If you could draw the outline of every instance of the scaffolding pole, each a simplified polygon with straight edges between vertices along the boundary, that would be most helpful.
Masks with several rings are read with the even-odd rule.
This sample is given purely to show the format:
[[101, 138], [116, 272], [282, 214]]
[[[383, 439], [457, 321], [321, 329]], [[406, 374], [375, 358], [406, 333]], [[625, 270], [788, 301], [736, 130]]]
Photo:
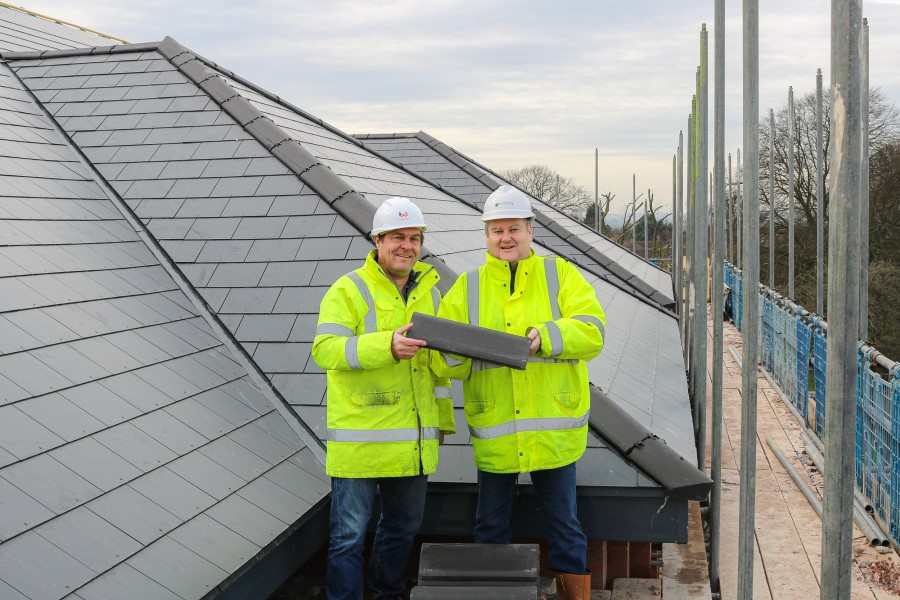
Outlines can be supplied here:
[[789, 85], [788, 101], [788, 210], [788, 296], [792, 301], [796, 299], [794, 286], [795, 280], [795, 188], [794, 149], [795, 142], [794, 107], [794, 99], [793, 88]]
[[675, 269], [675, 301], [678, 307], [678, 324], [680, 328], [684, 321], [684, 311], [682, 307], [684, 292], [684, 245], [684, 221], [682, 220], [684, 207], [684, 132], [678, 131], [678, 165], [676, 169], [677, 178], [675, 194], [675, 226], [673, 234], [675, 238]]
[[744, 179], [743, 167], [741, 159], [741, 149], [737, 148], [736, 164], [737, 178], [736, 184], [737, 188], [736, 201], [737, 226], [736, 229], [736, 256], [738, 268], [743, 269], [743, 249], [742, 238], [744, 213], [743, 215], [744, 197]]
[[752, 600], [755, 525], [757, 404], [758, 323], [759, 304], [757, 287], [759, 280], [759, 102], [759, 23], [758, 0], [743, 0], [743, 143], [746, 168], [742, 177], [746, 200], [743, 204], [743, 286], [742, 303], [743, 307], [742, 406], [741, 431], [739, 537], [738, 546], [738, 599]]
[[711, 462], [711, 478], [713, 482], [710, 497], [710, 582], [713, 590], [719, 590], [719, 570], [721, 495], [723, 366], [724, 252], [725, 203], [724, 192], [724, 49], [725, 43], [724, 0], [715, 0], [714, 29], [715, 40], [714, 45], [715, 100], [714, 111], [714, 185], [713, 208], [714, 220], [713, 233], [712, 282], [713, 343]]
[[775, 218], [776, 214], [775, 191], [775, 166], [774, 157], [775, 135], [774, 110], [770, 108], [769, 115], [769, 193], [769, 287], [775, 289]]
[[728, 186], [727, 209], [726, 216], [727, 220], [726, 237], [727, 246], [726, 251], [727, 260], [732, 264], [736, 262], [734, 257], [732, 244], [734, 236], [732, 230], [734, 222], [734, 207], [732, 177], [732, 157], [730, 152], [728, 155]]
[[816, 78], [816, 123], [817, 127], [816, 148], [817, 180], [817, 191], [816, 195], [817, 209], [816, 229], [817, 233], [817, 296], [816, 313], [821, 317], [825, 318], [824, 298], [824, 184], [823, 119], [823, 92], [822, 71], [819, 67]]
[[863, 158], [861, 168], [860, 217], [860, 254], [859, 339], [867, 342], [868, 334], [868, 310], [869, 248], [869, 102], [869, 35], [867, 19], [864, 18], [862, 28], [862, 46], [861, 89], [862, 103], [861, 107], [862, 135], [861, 150]]
[[861, 0], [831, 0], [831, 125], [830, 148], [831, 168], [829, 214], [828, 299], [829, 313], [841, 316], [829, 324], [827, 341], [826, 413], [824, 496], [821, 599], [850, 598], [853, 524], [853, 483], [855, 479], [855, 431], [857, 372], [857, 350], [859, 319], [860, 255], [860, 203], [862, 188], [862, 75], [861, 71], [862, 29]]
[[692, 252], [693, 234], [692, 210], [693, 204], [692, 200], [693, 180], [692, 170], [693, 166], [693, 112], [697, 97], [692, 97], [692, 111], [688, 118], [686, 157], [685, 204], [686, 208], [685, 233], [685, 274], [684, 307], [682, 323], [682, 329], [683, 348], [685, 355], [685, 364], [688, 370], [688, 378], [689, 392], [692, 385], [692, 365], [690, 361], [690, 335], [692, 302], [691, 298], [692, 292], [692, 264], [693, 256]]

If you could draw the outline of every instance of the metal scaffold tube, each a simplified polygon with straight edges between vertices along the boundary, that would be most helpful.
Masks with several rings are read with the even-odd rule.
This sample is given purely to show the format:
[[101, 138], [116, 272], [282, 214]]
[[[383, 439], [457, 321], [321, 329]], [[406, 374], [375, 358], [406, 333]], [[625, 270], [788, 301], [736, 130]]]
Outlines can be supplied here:
[[816, 313], [825, 318], [824, 299], [824, 188], [823, 116], [823, 99], [822, 72], [819, 67], [816, 78], [816, 124], [817, 128], [816, 145], [817, 187], [816, 197], [817, 215], [816, 225], [817, 237], [817, 296]]
[[775, 191], [775, 166], [774, 157], [775, 135], [774, 110], [770, 108], [769, 115], [769, 207], [769, 287], [775, 289], [775, 218], [776, 214]]
[[679, 328], [683, 323], [683, 311], [682, 307], [683, 285], [683, 222], [682, 218], [683, 204], [683, 132], [679, 132], [675, 169], [675, 209], [673, 213], [673, 247], [674, 253], [673, 268], [676, 306], [679, 314]]
[[688, 381], [689, 389], [692, 384], [690, 354], [691, 309], [692, 305], [691, 298], [692, 278], [692, 244], [693, 240], [692, 219], [692, 192], [693, 180], [692, 176], [693, 132], [693, 109], [695, 102], [695, 96], [692, 100], [692, 112], [688, 117], [686, 159], [685, 196], [684, 200], [686, 210], [685, 227], [685, 285], [683, 301], [682, 330], [682, 336], [685, 364], [688, 370]]
[[821, 596], [823, 600], [850, 597], [851, 586], [853, 485], [855, 477], [855, 454], [854, 449], [856, 405], [848, 399], [856, 397], [857, 377], [857, 346], [859, 321], [860, 245], [860, 200], [862, 189], [862, 89], [861, 56], [862, 32], [861, 0], [831, 0], [831, 130], [829, 154], [832, 163], [829, 196], [828, 303], [830, 314], [841, 315], [830, 323], [827, 339], [825, 474]]
[[743, 227], [743, 195], [744, 191], [743, 182], [743, 164], [741, 160], [741, 148], [737, 149], [736, 164], [737, 177], [736, 184], [737, 189], [735, 198], [737, 219], [736, 230], [736, 267], [743, 269], [743, 247], [742, 243]]
[[742, 304], [743, 312], [742, 401], [741, 434], [739, 534], [738, 547], [738, 599], [753, 600], [753, 574], [755, 527], [757, 398], [758, 317], [759, 309], [757, 285], [759, 281], [759, 111], [759, 17], [757, 0], [743, 0], [743, 136], [745, 168], [742, 176], [746, 200], [743, 204], [743, 285]]
[[862, 31], [862, 46], [861, 89], [862, 101], [861, 105], [862, 133], [861, 149], [863, 157], [861, 167], [860, 220], [860, 292], [859, 338], [865, 342], [868, 338], [868, 302], [869, 256], [869, 105], [869, 35], [867, 19], [863, 18]]
[[696, 420], [697, 460], [697, 467], [705, 472], [706, 428], [707, 331], [708, 249], [708, 120], [708, 31], [703, 23], [700, 35], [700, 67], [698, 71], [698, 107], [699, 123], [695, 126], [698, 132], [698, 159], [695, 171], [697, 175], [697, 187], [694, 216], [695, 241], [694, 250], [695, 277], [694, 348], [696, 355], [694, 364], [697, 369], [695, 376], [694, 399]]
[[733, 235], [732, 230], [734, 219], [733, 184], [732, 183], [732, 157], [730, 152], [728, 155], [728, 189], [726, 218], [727, 230], [726, 236], [727, 248], [726, 253], [727, 259], [731, 264], [735, 264], [735, 259], [733, 255]]
[[795, 181], [794, 158], [795, 134], [794, 96], [792, 86], [789, 85], [788, 102], [788, 207], [788, 296], [792, 299], [796, 299], [794, 286], [795, 280]]
[[724, 246], [725, 211], [724, 184], [724, 29], [724, 0], [715, 0], [714, 46], [715, 98], [714, 113], [714, 182], [713, 209], [714, 219], [713, 236], [712, 283], [713, 343], [711, 462], [711, 478], [713, 482], [710, 498], [710, 581], [713, 591], [719, 588], [722, 442], [722, 415], [723, 372]]

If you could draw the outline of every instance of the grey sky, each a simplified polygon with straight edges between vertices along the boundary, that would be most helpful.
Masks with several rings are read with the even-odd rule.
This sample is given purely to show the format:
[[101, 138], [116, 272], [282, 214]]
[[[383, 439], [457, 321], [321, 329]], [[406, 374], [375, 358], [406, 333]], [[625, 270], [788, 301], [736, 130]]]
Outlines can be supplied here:
[[[349, 133], [425, 131], [496, 170], [542, 162], [594, 191], [594, 146], [600, 151], [600, 188], [630, 202], [632, 173], [636, 173], [638, 192], [651, 188], [659, 203], [671, 204], [671, 163], [679, 131], [685, 128], [699, 59], [699, 32], [704, 21], [710, 30], [710, 119], [713, 99], [713, 0], [676, 2], [660, 0], [520, 1], [405, 0], [257, 1], [159, 0], [143, 3], [120, 0], [34, 0], [24, 7], [134, 42], [157, 41], [166, 35]], [[815, 90], [816, 67], [822, 67], [826, 88], [829, 81], [830, 2], [826, 0], [760, 0], [760, 110], [785, 104], [789, 84], [798, 96]], [[871, 84], [883, 88], [892, 101], [900, 101], [900, 0], [865, 1], [871, 32]], [[726, 11], [726, 152], [734, 153], [741, 143], [741, 1], [727, 0]]]

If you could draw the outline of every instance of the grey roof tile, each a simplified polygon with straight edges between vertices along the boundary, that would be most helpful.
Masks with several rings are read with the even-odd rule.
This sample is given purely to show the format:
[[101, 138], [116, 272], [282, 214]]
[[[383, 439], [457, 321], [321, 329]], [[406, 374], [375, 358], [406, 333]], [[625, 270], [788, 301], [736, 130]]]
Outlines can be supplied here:
[[[210, 439], [214, 439], [230, 431], [235, 427], [232, 423], [206, 407], [196, 398], [188, 398], [167, 407], [164, 410], [204, 436]], [[192, 453], [186, 456], [193, 456], [197, 453]]]
[[133, 405], [125, 401], [122, 396], [110, 392], [105, 386], [117, 377], [104, 380], [104, 385], [94, 382], [64, 390], [60, 394], [77, 406], [98, 420], [109, 426], [119, 423], [136, 416], [141, 413]]
[[88, 581], [94, 574], [89, 568], [77, 561], [50, 542], [33, 532], [27, 532], [17, 538], [0, 545], [0, 578], [7, 583], [31, 598], [59, 598]]
[[165, 411], [154, 411], [133, 420], [132, 424], [179, 455], [183, 455], [207, 442], [206, 438]]
[[325, 396], [326, 382], [326, 374], [275, 374], [272, 379], [274, 385], [291, 405], [305, 405], [318, 406], [322, 404]]
[[201, 453], [193, 452], [178, 459], [169, 464], [167, 468], [194, 485], [217, 500], [221, 500], [231, 494], [244, 485], [244, 481], [225, 467], [215, 462]]
[[266, 472], [272, 465], [228, 437], [223, 437], [203, 447], [200, 452], [209, 458], [241, 478], [245, 481], [250, 481]]
[[2, 473], [2, 477], [48, 508], [58, 513], [66, 511], [99, 495], [99, 489], [61, 464], [47, 454], [41, 454], [24, 461], [6, 467]]
[[248, 261], [259, 262], [284, 261], [290, 261], [294, 259], [301, 245], [301, 240], [297, 239], [280, 239], [276, 240], [266, 239], [257, 239], [252, 242], [252, 246], [246, 258]]
[[205, 513], [226, 527], [259, 546], [265, 546], [283, 530], [286, 524], [276, 517], [237, 495], [233, 495], [222, 501]]
[[287, 223], [288, 217], [243, 217], [233, 235], [233, 239], [246, 239], [250, 240], [255, 239], [278, 238]]
[[202, 218], [196, 219], [186, 236], [189, 239], [223, 239], [230, 240], [233, 236], [241, 220], [240, 218], [232, 217], [226, 217], [224, 218]]
[[299, 370], [299, 365], [305, 365], [309, 358], [312, 344], [303, 343], [260, 343], [252, 357], [265, 373], [275, 373], [294, 372]]
[[97, 573], [105, 571], [141, 548], [141, 544], [86, 508], [80, 507], [43, 525], [35, 530], [39, 535], [76, 560]]
[[331, 237], [327, 238], [310, 238], [304, 239], [296, 257], [299, 260], [340, 259], [345, 258], [351, 242], [351, 238], [347, 237]]
[[[205, 242], [201, 252], [195, 258], [196, 262], [220, 263], [227, 262], [243, 262], [247, 256], [253, 242], [250, 240], [214, 240]], [[193, 260], [184, 262], [195, 262]]]
[[104, 573], [78, 590], [77, 595], [81, 600], [107, 600], [111, 598], [128, 598], [132, 600], [184, 600], [160, 584], [126, 564], [122, 564]]
[[[275, 312], [282, 313], [295, 312], [299, 313], [318, 314], [318, 310], [322, 299], [328, 288], [324, 286], [318, 286], [316, 287], [298, 287], [284, 288], [275, 307]], [[274, 266], [280, 266], [280, 264], [270, 265], [270, 269]], [[281, 263], [284, 264], [304, 264], [302, 263]]]
[[161, 467], [132, 482], [128, 485], [172, 514], [183, 520], [190, 519], [211, 506], [215, 503], [215, 499], [198, 488], [166, 467]]
[[143, 471], [149, 471], [177, 457], [177, 455], [160, 442], [154, 439], [130, 423], [123, 423], [99, 433], [94, 436], [97, 441]]
[[116, 454], [92, 438], [87, 437], [62, 447], [53, 450], [50, 454], [53, 458], [101, 490], [108, 491], [140, 475], [141, 471], [120, 456]]
[[311, 503], [307, 502], [266, 478], [259, 478], [250, 483], [239, 491], [237, 495], [260, 507], [266, 507], [267, 511], [283, 521], [292, 522], [302, 515], [311, 507]]
[[0, 476], [0, 496], [3, 500], [4, 510], [0, 512], [0, 540], [6, 540], [54, 516], [53, 512], [29, 495]]
[[271, 312], [274, 307], [279, 295], [282, 289], [275, 287], [271, 288], [239, 288], [231, 289], [225, 301], [220, 310], [223, 313], [256, 313], [267, 314]]
[[64, 439], [57, 435], [39, 422], [20, 410], [16, 405], [0, 406], [0, 447], [20, 459], [26, 458], [64, 443]]
[[147, 547], [144, 551], [127, 561], [128, 564], [157, 582], [165, 584], [167, 588], [184, 598], [202, 598], [219, 582], [227, 577], [227, 573], [168, 537], [164, 537]]
[[253, 287], [259, 284], [262, 276], [267, 267], [267, 263], [248, 263], [244, 264], [220, 264], [216, 269], [212, 277], [209, 282], [209, 285], [215, 287]]
[[107, 521], [143, 544], [148, 544], [181, 523], [180, 519], [129, 486], [125, 485], [105, 494], [89, 503], [86, 507]]
[[170, 537], [215, 565], [227, 573], [233, 572], [251, 559], [259, 551], [260, 547], [225, 526], [205, 515], [200, 515], [170, 534]]
[[[59, 394], [47, 394], [20, 403], [14, 407], [19, 409], [45, 428], [51, 431], [57, 436], [68, 442], [103, 429], [106, 425]], [[4, 435], [0, 435], [1, 445], [5, 447], [9, 438]], [[5, 414], [4, 409], [0, 407], [0, 414]], [[7, 424], [4, 416], [4, 423], [0, 428]]]

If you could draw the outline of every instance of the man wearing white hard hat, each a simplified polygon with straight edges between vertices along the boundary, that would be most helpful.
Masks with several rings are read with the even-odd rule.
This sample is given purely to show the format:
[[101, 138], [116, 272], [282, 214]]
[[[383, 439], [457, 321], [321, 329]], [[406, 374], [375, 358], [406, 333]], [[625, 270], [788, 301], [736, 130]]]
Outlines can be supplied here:
[[575, 267], [562, 258], [537, 256], [532, 249], [534, 214], [526, 195], [512, 186], [501, 186], [487, 198], [483, 213], [487, 249], [486, 264], [460, 276], [440, 305], [440, 317], [530, 338], [531, 355], [524, 371], [441, 353], [435, 359], [436, 373], [464, 381], [464, 405], [478, 472], [478, 499], [474, 537], [478, 543], [510, 543], [512, 536], [511, 521], [519, 474], [529, 472], [547, 532], [549, 568], [557, 572], [557, 588], [559, 600], [590, 599], [590, 575], [586, 569], [586, 538], [577, 517], [575, 464], [585, 451], [590, 401], [586, 361], [595, 358], [602, 349], [605, 329], [605, 315], [594, 290]]
[[365, 536], [377, 493], [382, 503], [369, 563], [369, 586], [377, 600], [402, 598], [406, 593], [404, 576], [414, 537], [423, 519], [427, 476], [435, 472], [442, 435], [455, 432], [449, 381], [435, 377], [430, 367], [431, 353], [420, 350], [426, 343], [406, 336], [413, 311], [434, 315], [439, 305], [438, 274], [432, 266], [418, 261], [426, 227], [421, 210], [407, 198], [387, 199], [375, 212], [371, 234], [376, 246], [363, 266], [337, 280], [322, 299], [312, 355], [319, 367], [327, 371], [327, 444], [326, 473], [332, 477], [332, 499], [326, 592], [330, 600], [361, 600], [363, 596], [363, 555]]

